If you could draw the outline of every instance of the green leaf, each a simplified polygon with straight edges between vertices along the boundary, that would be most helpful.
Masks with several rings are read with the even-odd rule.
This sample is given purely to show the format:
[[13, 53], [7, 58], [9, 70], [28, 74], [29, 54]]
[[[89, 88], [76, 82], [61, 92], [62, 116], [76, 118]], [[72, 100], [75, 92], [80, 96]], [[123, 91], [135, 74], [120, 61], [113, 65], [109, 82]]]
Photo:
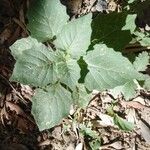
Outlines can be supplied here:
[[28, 50], [34, 47], [39, 46], [39, 48], [42, 44], [43, 43], [39, 43], [36, 39], [32, 38], [29, 36], [30, 37], [20, 39], [15, 42], [12, 46], [10, 46], [11, 53], [14, 57], [16, 59], [20, 58], [18, 57], [22, 55], [23, 51]]
[[39, 41], [44, 42], [51, 39], [61, 31], [63, 27], [67, 22], [69, 18], [70, 17], [66, 14], [66, 10], [65, 6], [62, 5], [59, 0], [39, 0], [37, 1], [33, 1], [28, 11], [28, 21], [29, 19], [28, 29], [30, 30], [31, 34], [31, 36], [35, 38]]
[[150, 89], [150, 76], [147, 76], [147, 78], [144, 83], [144, 86], [143, 87], [147, 90], [149, 91]]
[[138, 58], [137, 56], [133, 64], [136, 70], [139, 71], [145, 71], [147, 67], [147, 64], [148, 66], [150, 59], [150, 55], [149, 57], [148, 53], [143, 51], [143, 52], [138, 55]]
[[132, 14], [128, 14], [126, 18], [125, 25], [126, 26], [123, 26], [122, 30], [130, 30], [131, 33], [133, 33], [136, 28], [135, 20], [137, 15], [135, 14], [130, 15]]
[[150, 37], [144, 36], [146, 37], [143, 37], [140, 41], [139, 39], [139, 43], [143, 46], [148, 47], [150, 47]]
[[79, 129], [80, 127], [80, 131], [83, 135], [87, 135], [93, 138], [94, 139], [99, 139], [99, 136], [97, 132], [91, 129], [91, 127], [87, 127], [86, 125], [82, 124], [80, 124]]
[[116, 50], [121, 51], [132, 39], [131, 34], [135, 29], [135, 15], [129, 15], [126, 13], [113, 13], [109, 14], [99, 14], [94, 20], [93, 18], [92, 27], [93, 30], [92, 35], [92, 42], [100, 43], [104, 43], [105, 44], [109, 47], [114, 48], [114, 50]]
[[138, 0], [128, 0], [129, 5], [130, 4], [137, 1]]
[[35, 92], [35, 94], [32, 99], [32, 113], [36, 122], [38, 126], [40, 131], [51, 128], [58, 124], [62, 119], [64, 117], [68, 115], [70, 110], [71, 104], [72, 104], [71, 93], [69, 92], [65, 89], [59, 84], [56, 85], [48, 86], [45, 90], [41, 89], [37, 89]]
[[[35, 45], [29, 44], [32, 47], [27, 47], [30, 49], [26, 49], [26, 47], [22, 50], [18, 49], [19, 47], [15, 46], [15, 48], [11, 47], [14, 56], [18, 57], [15, 66], [13, 73], [11, 77], [11, 80], [20, 82], [24, 84], [28, 84], [34, 86], [41, 86], [39, 87], [45, 86], [50, 83], [56, 82], [57, 78], [57, 70], [56, 66], [54, 62], [55, 58], [56, 57], [54, 52], [50, 49], [49, 49], [44, 45], [38, 43], [36, 46], [35, 41]], [[18, 42], [20, 43], [16, 42], [15, 45], [19, 44], [22, 45], [24, 45], [23, 44], [25, 40], [23, 39]], [[28, 43], [32, 43], [34, 41], [32, 40]], [[21, 45], [21, 47], [22, 49], [23, 47]], [[20, 54], [19, 53], [19, 52], [20, 50]], [[17, 53], [18, 51], [18, 55]]]
[[134, 124], [130, 122], [129, 122], [124, 119], [120, 117], [116, 114], [115, 113], [114, 119], [114, 123], [121, 129], [126, 131], [130, 131], [134, 129]]
[[58, 65], [58, 76], [59, 74], [60, 82], [61, 82], [65, 84], [71, 88], [72, 89], [74, 89], [77, 84], [80, 77], [80, 69], [79, 65], [78, 65], [76, 60], [71, 59], [67, 59], [69, 60], [61, 61]]
[[87, 107], [88, 104], [92, 98], [92, 95], [88, 93], [84, 85], [82, 84], [78, 84], [78, 85], [74, 91], [73, 90], [72, 96], [74, 100], [74, 103], [78, 105], [79, 107], [83, 108]]
[[85, 78], [85, 84], [88, 89], [91, 90], [95, 89], [100, 90], [111, 89], [117, 86], [123, 85], [131, 81], [133, 81], [133, 79], [140, 79], [141, 78], [139, 73], [135, 70], [133, 66], [128, 59], [122, 56], [120, 52], [116, 52], [112, 49], [103, 44], [100, 44], [95, 46], [93, 51], [89, 51], [87, 55], [87, 56], [84, 57], [85, 62], [87, 63], [89, 72]]
[[137, 85], [133, 82], [135, 81], [128, 81], [130, 82], [126, 82], [124, 85], [115, 87], [113, 90], [113, 93], [116, 95], [120, 95], [118, 94], [122, 93], [125, 99], [125, 100], [129, 100], [134, 97], [136, 96]]
[[89, 143], [91, 150], [99, 150], [100, 146], [101, 148], [101, 143], [99, 139], [95, 139], [89, 142]]
[[136, 39], [142, 46], [146, 47], [150, 47], [150, 35], [148, 35], [150, 34], [146, 35], [144, 33], [136, 31], [135, 33], [134, 31], [134, 35], [136, 35]]
[[122, 87], [122, 91], [121, 91], [123, 94], [126, 100], [128, 100], [134, 97], [136, 94], [137, 85], [133, 82], [135, 81], [131, 81], [129, 82], [128, 82], [124, 85]]
[[91, 32], [91, 14], [88, 14], [88, 15], [81, 17], [70, 22], [66, 25], [63, 28], [61, 32], [57, 37], [57, 38], [54, 42], [55, 46], [59, 49], [67, 52], [67, 54], [69, 54], [74, 58], [78, 58], [85, 54], [87, 49], [90, 44]]

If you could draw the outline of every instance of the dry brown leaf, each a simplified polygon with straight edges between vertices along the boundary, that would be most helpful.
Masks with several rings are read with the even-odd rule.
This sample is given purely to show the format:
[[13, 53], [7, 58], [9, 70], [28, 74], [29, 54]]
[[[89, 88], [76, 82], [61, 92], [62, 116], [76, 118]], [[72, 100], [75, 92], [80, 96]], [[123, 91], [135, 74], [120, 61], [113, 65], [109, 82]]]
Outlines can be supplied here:
[[61, 141], [62, 139], [62, 134], [61, 136], [62, 132], [62, 127], [60, 126], [56, 127], [55, 128], [52, 132], [53, 137]]
[[21, 30], [20, 26], [18, 26], [11, 37], [10, 37], [8, 41], [8, 45], [10, 45], [14, 43], [18, 38], [20, 36], [20, 32]]
[[120, 102], [122, 106], [122, 107], [127, 108], [141, 109], [144, 109], [146, 107], [144, 105], [139, 102], [133, 101], [122, 101]]
[[140, 119], [137, 124], [140, 129], [141, 134], [142, 136], [149, 145], [150, 142], [150, 128], [148, 128]]
[[48, 139], [46, 140], [41, 142], [37, 145], [41, 147], [42, 146], [50, 145], [51, 141], [52, 140]]
[[83, 143], [79, 143], [79, 145], [78, 143], [75, 149], [76, 150], [82, 150], [83, 148]]
[[3, 125], [5, 126], [4, 117], [8, 120], [9, 118], [9, 114], [7, 112], [5, 107], [3, 107], [0, 114], [1, 120]]
[[24, 111], [17, 105], [11, 102], [7, 101], [6, 102], [6, 106], [8, 109], [8, 106], [11, 111], [15, 111], [17, 115], [23, 115], [21, 116], [26, 117], [26, 115]]
[[101, 121], [98, 122], [103, 126], [114, 126], [114, 123], [113, 118], [105, 114], [99, 113], [98, 115], [101, 120]]
[[131, 108], [126, 110], [126, 115], [127, 113], [126, 117], [129, 122], [136, 123], [137, 121], [135, 110], [136, 109]]
[[146, 105], [144, 98], [143, 98], [139, 96], [135, 98], [134, 99], [133, 101], [141, 103], [142, 105]]
[[35, 127], [33, 123], [26, 119], [22, 117], [17, 117], [17, 125], [16, 126], [18, 130], [20, 130], [21, 133], [28, 133], [34, 129]]
[[31, 101], [32, 95], [33, 97], [34, 92], [32, 88], [30, 86], [21, 84], [21, 93], [25, 99], [26, 99]]
[[115, 142], [109, 145], [109, 147], [114, 148], [116, 150], [121, 150], [125, 147], [123, 147], [121, 142], [120, 141], [116, 141], [118, 142]]
[[2, 44], [9, 39], [12, 33], [10, 30], [11, 29], [6, 28], [0, 35], [0, 43]]
[[116, 2], [112, 1], [108, 4], [108, 10], [111, 11], [115, 11], [117, 9], [117, 5]]
[[6, 106], [7, 108], [8, 106], [11, 111], [15, 111], [17, 115], [20, 115], [27, 119], [34, 124], [34, 122], [32, 118], [26, 115], [26, 113], [17, 105], [11, 102], [6, 101]]

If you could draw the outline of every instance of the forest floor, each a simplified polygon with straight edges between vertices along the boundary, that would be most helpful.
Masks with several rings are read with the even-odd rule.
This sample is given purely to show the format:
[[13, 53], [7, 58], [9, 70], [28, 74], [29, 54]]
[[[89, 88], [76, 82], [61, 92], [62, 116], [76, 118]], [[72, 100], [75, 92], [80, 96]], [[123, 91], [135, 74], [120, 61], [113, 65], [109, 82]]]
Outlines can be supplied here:
[[[1, 0], [0, 5], [0, 150], [6, 149], [15, 150], [19, 149], [22, 150], [80, 150], [88, 150], [92, 148], [95, 150], [101, 147], [102, 150], [150, 150], [150, 92], [143, 90], [137, 91], [137, 96], [131, 100], [133, 101], [126, 101], [122, 95], [115, 95], [110, 91], [105, 91], [100, 93], [97, 91], [93, 91], [93, 98], [85, 110], [79, 109], [75, 112], [73, 108], [69, 116], [63, 120], [61, 124], [51, 129], [40, 132], [39, 131], [31, 114], [31, 107], [32, 103], [31, 98], [34, 93], [34, 89], [28, 86], [9, 81], [10, 76], [11, 76], [15, 61], [10, 53], [9, 46], [13, 44], [18, 39], [29, 36], [26, 27], [27, 21], [26, 14], [29, 4], [29, 0]], [[104, 1], [93, 7], [95, 0], [84, 0], [81, 8], [79, 8], [80, 4], [71, 8], [73, 14], [80, 15], [92, 11], [119, 11], [120, 7], [116, 2], [110, 0], [109, 4]], [[115, 110], [119, 116], [135, 123], [135, 128], [133, 131], [127, 132], [120, 129], [114, 124], [112, 118], [106, 113], [106, 109], [113, 101], [115, 104]]]

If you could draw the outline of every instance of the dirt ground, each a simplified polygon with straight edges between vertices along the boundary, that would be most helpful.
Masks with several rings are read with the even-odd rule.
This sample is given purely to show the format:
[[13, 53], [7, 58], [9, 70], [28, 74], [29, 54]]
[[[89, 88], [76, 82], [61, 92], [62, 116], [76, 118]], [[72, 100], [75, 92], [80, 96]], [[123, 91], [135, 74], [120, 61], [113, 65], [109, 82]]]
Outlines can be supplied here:
[[[88, 150], [92, 148], [95, 150], [101, 146], [101, 150], [150, 150], [150, 98], [150, 92], [143, 90], [138, 91], [136, 96], [132, 101], [126, 102], [122, 95], [117, 96], [113, 95], [111, 91], [105, 91], [101, 93], [97, 91], [93, 92], [93, 98], [86, 110], [78, 109], [75, 113], [71, 113], [68, 117], [63, 120], [61, 124], [51, 129], [40, 132], [39, 131], [31, 114], [31, 107], [32, 103], [31, 98], [34, 93], [34, 88], [28, 87], [30, 86], [8, 81], [11, 76], [15, 61], [10, 53], [9, 46], [13, 44], [16, 40], [29, 35], [26, 26], [27, 22], [26, 13], [30, 3], [30, 0], [0, 0], [0, 150], [83, 150], [81, 149]], [[101, 12], [109, 10], [114, 11], [120, 8], [119, 4], [118, 4], [113, 1], [101, 1], [101, 4], [94, 5], [96, 1], [94, 0], [84, 0], [81, 5], [81, 0], [76, 0], [74, 4], [61, 0], [63, 4], [67, 5], [68, 11], [72, 18], [79, 16], [82, 14], [92, 11], [97, 11]], [[136, 126], [132, 132], [126, 132], [118, 128], [113, 122], [110, 116], [106, 112], [106, 108], [113, 101], [117, 102], [115, 106], [115, 111], [122, 117], [135, 122]], [[145, 22], [149, 24], [149, 16], [143, 20], [145, 21], [138, 20], [137, 24], [143, 28]]]

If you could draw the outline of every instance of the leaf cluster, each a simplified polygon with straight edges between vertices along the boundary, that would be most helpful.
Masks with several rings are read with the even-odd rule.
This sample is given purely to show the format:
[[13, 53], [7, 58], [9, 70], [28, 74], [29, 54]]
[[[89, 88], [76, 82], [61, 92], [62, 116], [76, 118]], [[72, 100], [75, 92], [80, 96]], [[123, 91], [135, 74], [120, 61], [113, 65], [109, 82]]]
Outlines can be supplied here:
[[[103, 15], [99, 14], [96, 18], [92, 20], [92, 14], [89, 14], [69, 22], [69, 17], [66, 13], [65, 7], [57, 0], [39, 0], [33, 2], [30, 7], [28, 13], [28, 18], [29, 22], [28, 26], [31, 36], [18, 40], [10, 47], [12, 54], [16, 60], [16, 62], [11, 79], [11, 80], [36, 87], [35, 94], [32, 99], [32, 113], [40, 130], [51, 128], [60, 122], [62, 118], [68, 115], [72, 104], [77, 104], [83, 107], [85, 107], [90, 99], [90, 92], [95, 89], [101, 91], [107, 89], [111, 89], [116, 87], [120, 87], [120, 91], [128, 98], [130, 98], [135, 94], [136, 86], [135, 81], [142, 81], [148, 79], [140, 73], [141, 69], [147, 65], [149, 57], [147, 53], [142, 54], [137, 58], [133, 64], [125, 57], [121, 53], [116, 51], [121, 51], [125, 45], [129, 43], [132, 39], [132, 35], [136, 27], [134, 22], [137, 15], [124, 12], [118, 14], [114, 13], [107, 15]], [[53, 44], [53, 47], [44, 45], [45, 42]], [[142, 57], [146, 58], [143, 60], [140, 58]], [[139, 65], [141, 63], [144, 65]]]

